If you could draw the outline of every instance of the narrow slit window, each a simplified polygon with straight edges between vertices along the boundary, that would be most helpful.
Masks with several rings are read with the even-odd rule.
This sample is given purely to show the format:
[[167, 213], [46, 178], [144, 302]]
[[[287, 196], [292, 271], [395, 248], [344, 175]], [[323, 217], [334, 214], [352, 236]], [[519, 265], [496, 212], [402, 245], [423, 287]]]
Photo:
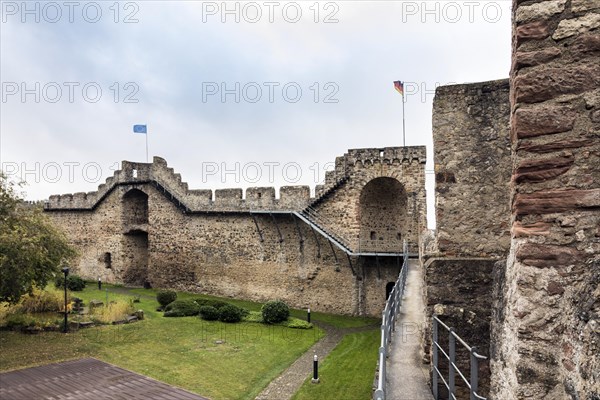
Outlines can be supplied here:
[[112, 268], [112, 256], [110, 252], [106, 252], [105, 254], [104, 252], [104, 260], [105, 268], [109, 268], [108, 269]]

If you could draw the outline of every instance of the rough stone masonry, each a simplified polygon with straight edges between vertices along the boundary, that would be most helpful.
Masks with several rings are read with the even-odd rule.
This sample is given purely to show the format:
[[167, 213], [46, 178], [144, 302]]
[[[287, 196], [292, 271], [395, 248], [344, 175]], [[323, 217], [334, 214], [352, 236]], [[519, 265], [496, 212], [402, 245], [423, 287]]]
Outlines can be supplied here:
[[561, 0], [547, 1], [513, 0], [513, 45], [511, 79], [511, 123], [512, 155], [511, 210], [512, 238], [508, 261], [499, 286], [492, 337], [495, 346], [492, 363], [492, 397], [499, 399], [600, 399], [600, 183], [600, 2], [596, 0]]
[[278, 200], [273, 187], [247, 188], [244, 199], [242, 189], [228, 189], [212, 190], [191, 190], [164, 160], [156, 156], [151, 164], [123, 162], [121, 169], [95, 192], [51, 196], [45, 210], [66, 233], [80, 253], [73, 268], [85, 278], [139, 285], [145, 284], [260, 301], [281, 299], [294, 306], [337, 313], [379, 316], [400, 268], [404, 239], [416, 250], [420, 232], [426, 227], [425, 184], [425, 147], [417, 146], [375, 149], [355, 149], [336, 159], [334, 170], [327, 173], [325, 184], [316, 188], [316, 196], [311, 198], [308, 186], [282, 186]]

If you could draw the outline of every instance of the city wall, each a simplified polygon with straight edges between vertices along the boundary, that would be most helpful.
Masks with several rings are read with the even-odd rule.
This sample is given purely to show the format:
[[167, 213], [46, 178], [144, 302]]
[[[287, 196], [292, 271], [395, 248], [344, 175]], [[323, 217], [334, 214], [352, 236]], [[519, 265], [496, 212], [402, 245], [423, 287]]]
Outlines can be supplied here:
[[[316, 196], [311, 198], [308, 186], [280, 187], [280, 197], [276, 199], [273, 187], [247, 188], [244, 197], [241, 189], [204, 190], [193, 190], [158, 156], [150, 164], [127, 162], [95, 192], [51, 196], [44, 209], [63, 230], [80, 252], [73, 269], [87, 278], [138, 285], [149, 284], [155, 287], [170, 287], [202, 293], [260, 301], [279, 298], [294, 306], [336, 313], [378, 316], [383, 308], [389, 283], [395, 281], [400, 269], [400, 256], [369, 256], [365, 252], [401, 252], [403, 240], [418, 243], [420, 230], [426, 227], [424, 177], [425, 147], [365, 149], [352, 150], [336, 160], [335, 169], [327, 173], [325, 183], [316, 188]], [[318, 216], [317, 226], [337, 237], [347, 246], [338, 246], [293, 213], [305, 212], [310, 205], [311, 216]]]

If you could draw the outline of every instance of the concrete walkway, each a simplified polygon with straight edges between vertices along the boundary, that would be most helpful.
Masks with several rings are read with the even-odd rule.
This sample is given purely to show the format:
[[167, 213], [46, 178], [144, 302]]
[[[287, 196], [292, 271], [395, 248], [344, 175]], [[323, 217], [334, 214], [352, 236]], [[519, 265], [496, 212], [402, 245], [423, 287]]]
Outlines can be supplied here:
[[417, 260], [410, 260], [402, 308], [396, 320], [396, 330], [393, 336], [390, 354], [387, 363], [387, 375], [386, 398], [392, 400], [434, 400], [429, 383], [429, 374], [427, 366], [422, 362], [423, 358], [421, 345], [422, 335], [425, 324], [425, 307], [423, 301], [423, 276], [422, 269]]

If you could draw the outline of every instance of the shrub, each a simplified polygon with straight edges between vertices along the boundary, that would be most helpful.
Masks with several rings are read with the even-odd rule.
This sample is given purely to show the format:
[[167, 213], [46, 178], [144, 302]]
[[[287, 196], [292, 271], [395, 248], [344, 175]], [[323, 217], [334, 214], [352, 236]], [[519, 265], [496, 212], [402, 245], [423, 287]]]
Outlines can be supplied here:
[[201, 318], [205, 320], [210, 321], [217, 320], [219, 317], [219, 312], [215, 307], [211, 306], [201, 306], [200, 309], [199, 313]]
[[176, 300], [177, 296], [177, 292], [170, 290], [162, 290], [157, 292], [156, 298], [160, 305], [164, 308], [169, 304]]
[[[85, 289], [86, 285], [85, 281], [80, 277], [76, 275], [67, 275], [67, 289], [74, 291], [81, 291]], [[64, 276], [57, 276], [55, 280], [55, 286], [58, 288], [64, 289]]]
[[2, 302], [1, 304], [0, 302], [0, 327], [6, 326], [6, 324], [8, 317], [14, 314], [14, 310], [15, 306], [10, 307], [12, 306], [10, 304], [6, 302]]
[[35, 319], [31, 316], [26, 314], [22, 314], [14, 314], [9, 316], [6, 321], [6, 327], [10, 329], [14, 329], [26, 327], [35, 327], [36, 323]]
[[176, 300], [166, 305], [164, 317], [178, 317], [191, 316], [198, 315], [200, 311], [200, 307], [197, 303], [192, 300]]
[[281, 325], [294, 329], [310, 329], [314, 326], [310, 323], [304, 320], [292, 317], [291, 317], [286, 321], [281, 324]]
[[224, 306], [219, 309], [219, 320], [223, 322], [232, 323], [240, 322], [242, 319], [242, 309], [233, 305], [229, 304]]
[[288, 305], [282, 301], [277, 300], [275, 301], [270, 301], [264, 304], [261, 309], [263, 320], [266, 323], [272, 324], [282, 322], [287, 320], [289, 316], [290, 311]]
[[[50, 312], [59, 311], [64, 311], [64, 294], [61, 290], [50, 288], [43, 290], [34, 287], [32, 294], [25, 295], [23, 296], [19, 305], [19, 312], [28, 313]], [[70, 302], [70, 295], [66, 301]]]
[[93, 321], [107, 324], [116, 321], [123, 320], [129, 315], [133, 313], [135, 309], [130, 301], [123, 299], [119, 299], [113, 302], [112, 302], [105, 306], [97, 307], [91, 309], [90, 313], [90, 317]]
[[198, 304], [198, 305], [203, 306], [211, 306], [217, 309], [217, 310], [224, 306], [229, 305], [227, 302], [219, 300], [201, 298], [192, 299]]

